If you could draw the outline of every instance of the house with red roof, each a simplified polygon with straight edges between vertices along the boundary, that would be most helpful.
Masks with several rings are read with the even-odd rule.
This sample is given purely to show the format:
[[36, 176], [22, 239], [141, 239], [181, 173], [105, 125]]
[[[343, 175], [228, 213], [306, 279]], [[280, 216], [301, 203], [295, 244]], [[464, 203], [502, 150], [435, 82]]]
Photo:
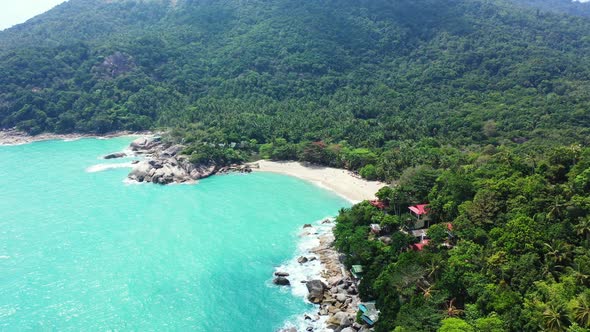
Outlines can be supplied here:
[[423, 228], [427, 225], [430, 220], [428, 205], [429, 204], [419, 204], [417, 205], [411, 206], [408, 208], [416, 218], [416, 220], [414, 224], [414, 229], [418, 229]]

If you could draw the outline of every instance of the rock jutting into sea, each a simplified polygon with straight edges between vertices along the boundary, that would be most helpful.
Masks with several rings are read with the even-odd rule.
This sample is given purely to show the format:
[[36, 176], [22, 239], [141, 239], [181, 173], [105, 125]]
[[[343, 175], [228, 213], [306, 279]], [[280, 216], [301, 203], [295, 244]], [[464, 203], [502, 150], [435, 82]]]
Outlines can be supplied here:
[[141, 137], [135, 140], [130, 144], [130, 148], [133, 153], [139, 155], [145, 155], [146, 159], [142, 160], [135, 164], [128, 176], [129, 179], [140, 182], [150, 182], [158, 184], [185, 183], [190, 183], [208, 177], [217, 173], [240, 172], [251, 172], [250, 167], [243, 165], [234, 165], [226, 166], [213, 163], [203, 164], [196, 164], [190, 161], [189, 155], [181, 154], [185, 146], [166, 142], [156, 135], [152, 137]]

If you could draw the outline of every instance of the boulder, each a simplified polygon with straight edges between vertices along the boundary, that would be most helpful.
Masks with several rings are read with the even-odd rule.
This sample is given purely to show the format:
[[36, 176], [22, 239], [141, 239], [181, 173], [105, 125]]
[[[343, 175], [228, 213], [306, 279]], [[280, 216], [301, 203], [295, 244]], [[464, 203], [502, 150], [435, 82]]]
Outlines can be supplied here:
[[274, 273], [275, 276], [280, 277], [285, 277], [289, 276], [289, 273], [285, 272], [278, 271]]
[[[349, 317], [345, 312], [339, 311], [340, 312], [336, 312], [333, 316], [329, 317], [326, 323], [330, 325], [341, 326], [342, 321], [348, 321]], [[351, 324], [352, 323], [347, 323], [349, 324], [345, 326], [350, 326]]]
[[303, 264], [307, 262], [308, 262], [308, 258], [303, 256], [302, 256], [298, 258], [297, 261], [298, 263]]
[[119, 152], [115, 153], [112, 153], [104, 156], [103, 158], [106, 159], [113, 159], [125, 157], [127, 156], [127, 154], [123, 152]]
[[342, 327], [348, 327], [352, 325], [354, 321], [350, 315], [346, 314], [345, 316], [341, 318], [340, 325]]
[[336, 300], [343, 303], [346, 301], [347, 297], [345, 294], [339, 293], [335, 295]]
[[130, 173], [128, 177], [132, 180], [136, 181], [141, 182], [145, 181], [149, 174], [152, 168], [148, 161], [140, 161], [139, 163], [135, 164], [135, 165]]
[[276, 277], [273, 281], [274, 284], [284, 286], [290, 286], [290, 282], [287, 278], [280, 276], [278, 277]]
[[181, 152], [185, 147], [183, 145], [177, 144], [169, 147], [163, 151], [161, 152], [161, 156], [166, 157], [170, 157], [175, 156]]
[[339, 332], [356, 332], [356, 330], [351, 327], [347, 327], [343, 329]]
[[134, 151], [151, 149], [155, 146], [160, 143], [160, 138], [158, 137], [140, 137], [135, 140], [130, 144], [130, 148]]
[[310, 224], [304, 224], [303, 228], [310, 228], [313, 226]]
[[317, 304], [319, 303], [323, 300], [324, 294], [326, 287], [321, 280], [311, 280], [306, 283], [306, 287], [307, 287], [309, 293], [307, 297], [308, 300], [313, 303]]

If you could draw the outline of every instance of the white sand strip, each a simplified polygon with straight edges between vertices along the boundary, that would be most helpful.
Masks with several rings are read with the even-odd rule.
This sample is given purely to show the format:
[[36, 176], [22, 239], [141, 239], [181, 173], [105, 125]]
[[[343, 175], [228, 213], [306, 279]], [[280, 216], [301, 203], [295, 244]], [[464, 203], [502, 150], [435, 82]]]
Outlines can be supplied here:
[[[253, 170], [256, 171], [273, 172], [293, 176], [311, 182], [319, 186], [332, 191], [344, 198], [353, 203], [357, 203], [364, 200], [374, 199], [377, 191], [388, 184], [377, 181], [370, 181], [359, 178], [355, 176], [350, 172], [346, 170], [320, 166], [312, 165], [305, 165], [300, 162], [276, 162], [265, 160], [261, 160], [250, 164], [254, 165]], [[259, 168], [254, 167], [257, 163]]]

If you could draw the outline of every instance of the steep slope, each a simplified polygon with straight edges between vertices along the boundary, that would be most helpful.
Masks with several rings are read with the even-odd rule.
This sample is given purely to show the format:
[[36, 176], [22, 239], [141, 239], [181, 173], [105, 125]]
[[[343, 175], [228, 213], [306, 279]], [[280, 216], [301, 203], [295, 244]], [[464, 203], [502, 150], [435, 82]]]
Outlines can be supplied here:
[[0, 72], [0, 120], [3, 127], [17, 126], [28, 131], [86, 131], [103, 132], [118, 129], [137, 129], [199, 122], [218, 129], [219, 140], [257, 139], [261, 143], [280, 137], [293, 141], [321, 139], [336, 142], [344, 139], [357, 146], [380, 147], [390, 141], [440, 136], [460, 144], [490, 141], [481, 128], [492, 120], [500, 137], [529, 139], [554, 134], [567, 140], [584, 138], [589, 123], [585, 111], [589, 106], [588, 85], [590, 74], [589, 20], [545, 13], [541, 15], [500, 2], [471, 1], [285, 1], [123, 1], [71, 0], [46, 14], [0, 34]]

